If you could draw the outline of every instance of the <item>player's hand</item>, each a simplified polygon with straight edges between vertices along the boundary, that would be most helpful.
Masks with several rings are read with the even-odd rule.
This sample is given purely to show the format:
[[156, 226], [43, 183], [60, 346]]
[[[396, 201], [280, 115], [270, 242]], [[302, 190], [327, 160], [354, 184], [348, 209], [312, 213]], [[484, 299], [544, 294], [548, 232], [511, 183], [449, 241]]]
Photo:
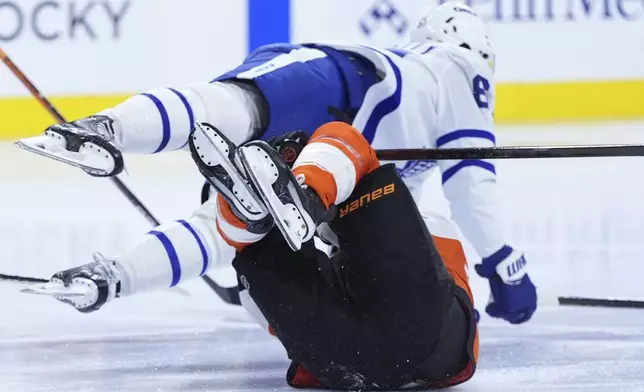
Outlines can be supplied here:
[[528, 276], [526, 260], [522, 252], [515, 250], [511, 247], [506, 245], [498, 251], [490, 256], [483, 259], [481, 264], [474, 265], [476, 272], [481, 276], [489, 279], [491, 294], [490, 300], [485, 311], [492, 317], [501, 318], [513, 324], [518, 324], [528, 321], [536, 311], [537, 305], [537, 297], [536, 288]]
[[42, 136], [22, 139], [15, 145], [28, 151], [83, 169], [92, 176], [103, 177], [115, 176], [121, 173], [124, 167], [123, 157], [117, 145], [113, 125], [113, 120], [106, 116], [95, 115], [72, 122], [52, 125], [45, 130]]
[[[116, 262], [105, 258], [99, 253], [94, 255], [94, 262], [60, 272], [54, 274], [51, 280], [51, 284], [59, 284], [58, 294], [55, 294], [55, 298], [63, 302], [71, 305], [81, 312], [87, 313], [95, 311], [102, 307], [106, 303], [119, 296], [120, 288], [120, 280], [121, 274]], [[49, 285], [50, 288], [56, 287]]]
[[292, 131], [284, 134], [280, 136], [274, 137], [268, 140], [267, 143], [280, 154], [284, 161], [291, 167], [299, 155], [306, 144], [308, 143], [309, 137], [304, 131]]

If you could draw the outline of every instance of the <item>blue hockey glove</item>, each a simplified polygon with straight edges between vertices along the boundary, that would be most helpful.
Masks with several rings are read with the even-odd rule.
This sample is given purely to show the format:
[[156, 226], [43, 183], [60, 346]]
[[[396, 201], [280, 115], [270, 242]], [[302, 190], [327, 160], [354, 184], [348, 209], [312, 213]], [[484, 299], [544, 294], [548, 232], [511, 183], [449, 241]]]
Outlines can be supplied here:
[[536, 311], [537, 305], [537, 297], [536, 288], [527, 274], [527, 264], [523, 254], [506, 245], [498, 251], [490, 256], [483, 259], [481, 264], [474, 265], [476, 272], [481, 276], [489, 280], [491, 296], [485, 311], [492, 317], [501, 318], [513, 324], [518, 324], [528, 321]]

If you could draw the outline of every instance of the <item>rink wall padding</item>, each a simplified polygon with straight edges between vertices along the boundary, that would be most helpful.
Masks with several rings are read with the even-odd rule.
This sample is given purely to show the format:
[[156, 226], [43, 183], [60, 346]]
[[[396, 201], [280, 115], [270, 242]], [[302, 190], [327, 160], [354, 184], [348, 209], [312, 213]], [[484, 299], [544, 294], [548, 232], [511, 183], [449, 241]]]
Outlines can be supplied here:
[[[0, 98], [0, 140], [13, 140], [21, 137], [38, 135], [49, 125], [55, 121], [47, 111], [37, 100], [31, 97]], [[68, 121], [80, 118], [117, 104], [128, 98], [132, 94], [116, 94], [114, 95], [103, 95], [48, 97], [54, 105]]]
[[[0, 11], [2, 48], [46, 96], [52, 96], [66, 117], [73, 119], [85, 116], [120, 102], [130, 94], [158, 87], [183, 86], [199, 81], [211, 80], [233, 68], [258, 46], [278, 42], [342, 42], [390, 48], [406, 42], [427, 6], [446, 2], [442, 0], [250, 0], [224, 1], [202, 0], [106, 0], [99, 2], [69, 2], [69, 7], [42, 0], [12, 1]], [[498, 124], [537, 124], [644, 119], [644, 52], [641, 47], [644, 18], [644, 2], [617, 0], [592, 1], [588, 0], [506, 0], [484, 1], [464, 0], [489, 27], [489, 37], [496, 54], [497, 98], [495, 116]], [[0, 140], [39, 134], [52, 121], [5, 66], [0, 66]], [[76, 3], [87, 3], [87, 7], [75, 7]], [[153, 23], [149, 21], [173, 21], [169, 23]]]
[[[614, 81], [540, 83], [500, 83], [497, 87], [497, 98], [495, 119], [498, 124], [548, 124], [564, 122], [588, 122], [644, 119], [644, 80], [620, 80]], [[2, 116], [0, 123], [0, 140], [9, 140], [39, 134], [54, 121], [35, 99], [28, 97], [0, 98], [0, 112]], [[120, 103], [133, 94], [120, 94], [52, 97], [52, 101], [65, 117], [71, 120], [83, 117]]]

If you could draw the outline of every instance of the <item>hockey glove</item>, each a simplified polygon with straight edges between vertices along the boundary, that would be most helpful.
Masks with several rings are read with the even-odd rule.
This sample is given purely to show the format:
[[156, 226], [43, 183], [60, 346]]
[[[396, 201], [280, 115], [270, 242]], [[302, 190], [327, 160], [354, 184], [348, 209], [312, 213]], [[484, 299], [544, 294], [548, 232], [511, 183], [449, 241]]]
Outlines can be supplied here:
[[113, 125], [113, 120], [106, 116], [100, 115], [95, 115], [69, 123], [57, 124], [48, 127], [41, 136], [22, 139], [16, 143], [16, 146], [31, 152], [80, 168], [93, 176], [100, 177], [109, 177], [118, 175], [123, 171], [124, 165], [122, 154], [117, 146]]
[[292, 167], [293, 163], [294, 163], [304, 147], [308, 142], [309, 137], [304, 131], [292, 131], [284, 134], [280, 136], [274, 137], [268, 140], [267, 143], [280, 154], [282, 158], [289, 167]]
[[[96, 311], [109, 301], [119, 296], [121, 286], [120, 281], [121, 273], [115, 261], [105, 259], [100, 253], [94, 255], [94, 262], [84, 265], [56, 273], [53, 276], [50, 283], [44, 284], [51, 290], [50, 294], [54, 295], [56, 299], [73, 306], [81, 312], [86, 313]], [[48, 294], [44, 291], [40, 294]]]
[[491, 293], [490, 300], [485, 311], [492, 317], [501, 318], [513, 324], [518, 324], [528, 321], [536, 311], [537, 305], [537, 297], [536, 288], [531, 281], [527, 273], [526, 261], [523, 254], [506, 245], [498, 251], [490, 256], [483, 259], [481, 264], [474, 265], [476, 272], [481, 276], [488, 279]]

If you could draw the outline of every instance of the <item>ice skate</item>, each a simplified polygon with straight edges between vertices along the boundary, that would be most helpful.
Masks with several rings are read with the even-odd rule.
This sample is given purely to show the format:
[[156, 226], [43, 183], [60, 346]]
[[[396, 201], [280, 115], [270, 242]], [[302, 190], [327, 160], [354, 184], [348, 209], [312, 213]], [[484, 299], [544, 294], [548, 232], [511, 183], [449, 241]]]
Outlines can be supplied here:
[[43, 135], [29, 138], [24, 138], [15, 143], [16, 146], [27, 151], [79, 168], [94, 176], [100, 177], [115, 176], [122, 172], [124, 168], [123, 157], [114, 136], [113, 120], [106, 116], [100, 115], [95, 115], [69, 123], [56, 124], [47, 128]]
[[239, 160], [237, 146], [233, 143], [215, 127], [209, 124], [196, 122], [189, 139], [189, 145], [192, 156], [199, 170], [207, 180], [224, 198], [230, 205], [236, 215], [247, 223], [260, 221], [265, 222], [265, 218], [270, 217], [263, 203], [247, 180], [245, 171]]
[[272, 216], [277, 226], [292, 249], [297, 250], [301, 249], [302, 244], [312, 238], [318, 224], [322, 222], [326, 211], [325, 207], [315, 192], [304, 184], [304, 176], [295, 177], [280, 155], [266, 143], [261, 141], [254, 141], [242, 146], [239, 150], [240, 160], [246, 171], [250, 180]]

